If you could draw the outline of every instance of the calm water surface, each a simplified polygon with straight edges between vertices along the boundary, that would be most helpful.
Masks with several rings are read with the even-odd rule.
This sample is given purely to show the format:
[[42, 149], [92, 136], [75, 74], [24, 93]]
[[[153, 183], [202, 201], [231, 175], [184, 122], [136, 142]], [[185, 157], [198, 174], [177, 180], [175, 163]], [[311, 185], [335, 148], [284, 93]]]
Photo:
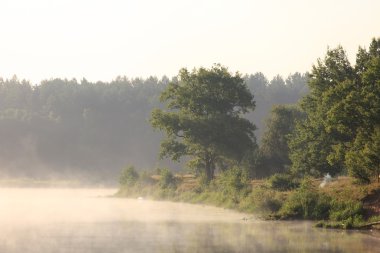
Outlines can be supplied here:
[[246, 221], [242, 220], [246, 215], [223, 209], [196, 205], [153, 201], [110, 198], [104, 197], [114, 193], [115, 189], [0, 189], [0, 253], [69, 253], [159, 252], [302, 252], [380, 252], [380, 239], [362, 232], [317, 229], [307, 222], [268, 222], [251, 219]]

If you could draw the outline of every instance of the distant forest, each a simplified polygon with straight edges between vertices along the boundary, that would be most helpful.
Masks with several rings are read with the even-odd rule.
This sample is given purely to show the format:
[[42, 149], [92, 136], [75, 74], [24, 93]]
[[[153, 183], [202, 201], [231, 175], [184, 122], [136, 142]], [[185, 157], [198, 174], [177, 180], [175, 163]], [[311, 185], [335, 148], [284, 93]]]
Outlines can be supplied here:
[[[160, 132], [155, 132], [149, 122], [152, 109], [162, 107], [159, 101], [160, 94], [171, 80], [166, 77], [159, 79], [155, 77], [130, 79], [126, 77], [118, 77], [111, 82], [101, 82], [91, 83], [84, 79], [80, 81], [75, 80], [59, 79], [44, 80], [39, 85], [33, 85], [28, 81], [14, 77], [10, 79], [0, 79], [0, 176], [7, 176], [65, 178], [76, 177], [100, 182], [115, 179], [123, 167], [132, 164], [139, 168], [151, 169], [156, 167], [167, 166], [174, 168], [179, 166], [168, 161], [159, 161], [157, 152], [162, 136]], [[278, 75], [271, 80], [267, 79], [261, 72], [251, 75], [245, 75], [244, 79], [256, 102], [256, 109], [246, 117], [257, 126], [256, 135], [259, 143], [272, 107], [278, 104], [294, 104], [308, 92], [308, 74], [294, 73], [285, 79]]]

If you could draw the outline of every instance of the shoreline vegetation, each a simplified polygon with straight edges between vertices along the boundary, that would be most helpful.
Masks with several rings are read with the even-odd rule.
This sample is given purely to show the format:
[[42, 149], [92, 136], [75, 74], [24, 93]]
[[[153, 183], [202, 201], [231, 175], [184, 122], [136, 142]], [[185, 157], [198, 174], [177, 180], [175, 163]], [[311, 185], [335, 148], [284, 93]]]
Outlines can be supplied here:
[[226, 67], [216, 63], [211, 69], [201, 68], [190, 71], [181, 68], [177, 78], [168, 84], [161, 94], [160, 99], [164, 106], [154, 109], [151, 114], [150, 122], [154, 128], [164, 133], [159, 154], [160, 158], [169, 158], [174, 161], [187, 161], [185, 168], [191, 174], [175, 175], [168, 169], [138, 173], [132, 165], [121, 172], [119, 196], [140, 197], [207, 204], [255, 214], [265, 219], [284, 220], [302, 219], [316, 221], [316, 227], [350, 229], [365, 229], [379, 227], [380, 220], [380, 39], [374, 38], [368, 49], [359, 48], [355, 65], [351, 64], [343, 48], [328, 49], [325, 57], [317, 61], [308, 77], [309, 92], [295, 105], [281, 104], [273, 107], [260, 142], [255, 137], [256, 125], [246, 118], [246, 114], [254, 111], [256, 107], [255, 98], [239, 73], [230, 73]]
[[323, 179], [307, 178], [300, 181], [290, 179], [289, 175], [283, 174], [277, 174], [265, 180], [245, 180], [243, 174], [236, 168], [217, 175], [215, 179], [206, 185], [198, 178], [190, 174], [173, 174], [167, 169], [159, 169], [155, 171], [139, 173], [132, 166], [123, 170], [120, 180], [121, 184], [119, 190], [114, 196], [118, 197], [141, 198], [198, 204], [202, 204], [225, 208], [254, 215], [262, 220], [306, 220], [315, 221], [315, 227], [339, 229], [380, 229], [380, 185], [376, 183], [363, 185], [356, 182], [354, 178], [345, 176], [333, 178], [328, 182]]

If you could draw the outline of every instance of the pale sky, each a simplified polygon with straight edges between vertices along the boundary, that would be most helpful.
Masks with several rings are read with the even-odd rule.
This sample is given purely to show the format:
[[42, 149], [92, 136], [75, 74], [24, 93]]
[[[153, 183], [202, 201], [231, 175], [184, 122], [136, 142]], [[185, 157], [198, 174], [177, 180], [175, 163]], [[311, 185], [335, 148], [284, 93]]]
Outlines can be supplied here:
[[175, 76], [180, 68], [209, 67], [214, 63], [219, 63], [244, 74], [261, 71], [269, 78], [276, 74], [280, 74], [286, 77], [289, 73], [309, 71], [319, 57], [324, 57], [328, 46], [335, 47], [340, 44], [345, 48], [351, 61], [355, 61], [355, 55], [359, 46], [367, 47], [373, 37], [380, 37], [380, 1], [374, 0], [268, 0], [262, 1], [245, 0], [0, 0], [0, 77], [9, 78], [15, 74], [20, 78], [30, 79], [34, 84], [41, 80], [56, 77], [109, 81], [122, 74], [130, 77]]

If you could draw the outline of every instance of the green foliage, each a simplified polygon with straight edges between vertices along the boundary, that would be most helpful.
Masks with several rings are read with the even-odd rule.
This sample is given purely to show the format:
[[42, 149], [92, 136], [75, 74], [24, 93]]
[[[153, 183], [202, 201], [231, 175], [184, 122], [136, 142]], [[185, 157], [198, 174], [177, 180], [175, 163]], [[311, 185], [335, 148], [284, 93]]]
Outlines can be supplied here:
[[330, 220], [337, 221], [345, 221], [349, 219], [354, 219], [354, 218], [358, 219], [362, 215], [363, 211], [363, 206], [361, 202], [357, 201], [350, 200], [346, 201], [336, 200], [332, 200], [331, 203], [331, 207], [329, 217]]
[[250, 75], [244, 77], [245, 81], [250, 91], [254, 94], [257, 107], [253, 113], [249, 113], [247, 117], [249, 118], [251, 122], [255, 122], [258, 128], [255, 133], [259, 141], [266, 129], [265, 119], [268, 118], [271, 110], [275, 105], [284, 104], [295, 104], [303, 96], [308, 93], [307, 81], [309, 77], [307, 72], [302, 74], [297, 72], [288, 76], [285, 80], [277, 75], [271, 80], [269, 80], [260, 72]]
[[135, 185], [139, 178], [139, 174], [136, 171], [134, 167], [135, 166], [130, 166], [123, 169], [119, 178], [119, 182], [122, 187], [129, 187]]
[[289, 151], [289, 147], [288, 143], [289, 139], [289, 135], [293, 133], [296, 122], [304, 118], [304, 114], [295, 106], [283, 105], [278, 105], [273, 108], [266, 124], [266, 128], [260, 144], [260, 166], [258, 167], [259, 171], [256, 172], [257, 175], [266, 176], [276, 173], [281, 173], [286, 171], [290, 165]]
[[240, 208], [246, 211], [250, 211], [256, 213], [262, 214], [266, 216], [273, 214], [279, 211], [282, 205], [284, 200], [283, 196], [279, 193], [273, 190], [263, 187], [256, 187], [247, 198], [243, 199], [242, 203], [240, 204]]
[[379, 157], [380, 143], [380, 133], [379, 129], [380, 112], [380, 39], [373, 39], [368, 51], [360, 48], [357, 57], [356, 66], [351, 66], [342, 47], [328, 51], [324, 61], [319, 60], [313, 68], [309, 82], [310, 92], [301, 102], [301, 107], [307, 115], [305, 120], [297, 124], [295, 133], [291, 136], [290, 147], [291, 151], [290, 158], [292, 162], [292, 171], [302, 175], [306, 174], [319, 176], [328, 172], [333, 175], [338, 174], [348, 169], [349, 173], [362, 181], [367, 183], [380, 173], [380, 161]]
[[380, 215], [374, 215], [376, 216], [371, 216], [368, 220], [369, 223], [374, 222], [379, 222], [380, 220]]
[[320, 221], [315, 224], [316, 227], [322, 227], [332, 229], [352, 229], [359, 228], [362, 224], [363, 226], [364, 222], [361, 216], [354, 216], [342, 221]]
[[223, 168], [226, 161], [241, 161], [246, 153], [254, 148], [255, 141], [254, 134], [255, 126], [241, 115], [255, 108], [253, 97], [239, 74], [232, 75], [227, 69], [219, 65], [215, 65], [211, 69], [199, 68], [190, 72], [185, 69], [181, 70], [176, 81], [170, 83], [161, 95], [161, 101], [166, 103], [168, 110], [155, 109], [152, 113], [151, 122], [153, 127], [166, 132], [166, 137], [161, 144], [161, 157], [169, 157], [174, 160], [178, 160], [185, 155], [193, 158], [188, 165], [203, 171], [209, 182], [214, 176], [214, 172], [217, 167]]
[[358, 179], [362, 182], [369, 183], [374, 176], [379, 181], [380, 169], [380, 125], [376, 125], [371, 135], [361, 132], [359, 132], [349, 151], [346, 154], [346, 164], [349, 170], [350, 174]]
[[165, 168], [160, 170], [160, 174], [159, 187], [160, 185], [161, 189], [174, 188], [176, 187], [176, 182], [175, 178], [173, 174], [169, 169]]
[[328, 163], [328, 157], [333, 151], [333, 146], [343, 138], [342, 136], [333, 131], [329, 131], [325, 125], [328, 112], [335, 102], [340, 100], [339, 96], [334, 95], [333, 90], [342, 82], [353, 77], [353, 70], [342, 47], [328, 51], [324, 61], [318, 60], [318, 64], [314, 66], [309, 80], [310, 94], [304, 97], [301, 103], [301, 107], [307, 115], [305, 120], [297, 124], [295, 133], [292, 135], [290, 143], [292, 166], [293, 171], [302, 175], [308, 174], [318, 176], [328, 173], [333, 175], [341, 172], [343, 169], [339, 160], [333, 164]]
[[248, 172], [236, 166], [225, 171], [218, 176], [215, 183], [217, 187], [218, 191], [231, 198], [237, 204], [241, 198], [241, 195], [247, 195], [250, 190], [250, 184], [248, 174]]
[[272, 189], [280, 191], [287, 191], [298, 187], [299, 185], [298, 179], [294, 178], [294, 176], [289, 174], [283, 174], [277, 173], [268, 178], [267, 182], [271, 189]]
[[285, 218], [293, 218], [316, 219], [326, 219], [329, 215], [330, 199], [326, 194], [320, 193], [310, 180], [311, 179], [305, 179], [301, 184], [300, 188], [290, 195], [285, 202], [280, 211], [280, 215]]
[[[139, 167], [153, 168], [157, 164], [156, 157], [161, 135], [153, 131], [151, 126], [147, 121], [153, 108], [162, 108], [159, 98], [160, 94], [167, 86], [170, 78], [164, 77], [160, 79], [155, 77], [141, 78], [129, 78], [121, 75], [110, 82], [91, 82], [85, 79], [80, 80], [54, 79], [44, 80], [35, 85], [25, 80], [21, 80], [16, 77], [9, 79], [0, 79], [0, 130], [1, 142], [0, 163], [10, 165], [8, 171], [1, 170], [9, 176], [14, 175], [40, 177], [48, 174], [81, 175], [92, 181], [101, 182], [112, 180], [119, 174], [119, 169], [127, 163], [134, 164]], [[254, 91], [258, 106], [254, 113], [247, 114], [246, 118], [253, 122], [259, 124], [258, 135], [264, 127], [260, 125], [273, 104], [292, 103], [297, 101], [306, 84], [305, 75], [296, 73], [288, 77], [285, 81], [287, 85], [274, 88], [261, 72], [256, 74], [242, 77], [250, 90]], [[166, 161], [160, 166], [169, 166]], [[41, 170], [36, 168], [46, 168]]]

